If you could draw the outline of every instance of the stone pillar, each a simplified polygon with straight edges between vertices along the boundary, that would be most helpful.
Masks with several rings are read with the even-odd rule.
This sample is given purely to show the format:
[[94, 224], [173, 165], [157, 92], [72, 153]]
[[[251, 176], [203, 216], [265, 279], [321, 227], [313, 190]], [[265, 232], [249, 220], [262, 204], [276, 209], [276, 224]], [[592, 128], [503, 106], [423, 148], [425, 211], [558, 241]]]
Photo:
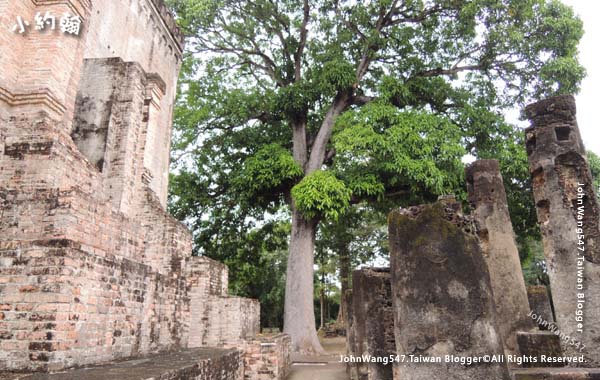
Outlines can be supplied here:
[[106, 188], [114, 208], [129, 216], [139, 213], [139, 206], [142, 201], [140, 197], [143, 182], [145, 178], [144, 161], [149, 120], [153, 111], [152, 100], [164, 88], [156, 74], [147, 74], [137, 62], [124, 62], [120, 57], [97, 59], [85, 59], [75, 105], [75, 115], [71, 137], [82, 154], [103, 173]]
[[[392, 212], [388, 217], [390, 245], [392, 299], [394, 317], [394, 326], [397, 355], [405, 355], [406, 359], [394, 368], [394, 378], [405, 380], [437, 379], [441, 380], [460, 379], [482, 380], [495, 379], [509, 379], [508, 369], [504, 363], [473, 363], [467, 366], [456, 362], [446, 363], [446, 355], [463, 358], [488, 355], [503, 355], [503, 346], [497, 326], [488, 271], [472, 222], [451, 205], [437, 204], [417, 206]], [[441, 363], [428, 363], [422, 361], [441, 358]]]
[[589, 365], [600, 365], [600, 307], [600, 248], [599, 211], [584, 148], [576, 121], [576, 109], [573, 95], [564, 95], [547, 99], [527, 106], [525, 112], [532, 124], [526, 131], [526, 146], [538, 219], [542, 235], [556, 318], [560, 332], [564, 334], [563, 349], [567, 354], [578, 354], [582, 345]]
[[[346, 354], [350, 357], [355, 356], [355, 341], [353, 307], [353, 292], [351, 288], [345, 291], [344, 297], [347, 305], [348, 305], [345, 316], [346, 340]], [[348, 363], [346, 368], [348, 373], [351, 380], [357, 379], [356, 366], [352, 363]]]
[[510, 316], [509, 318], [498, 318], [498, 324], [506, 355], [513, 355], [518, 354], [518, 347], [516, 337], [518, 331], [529, 331], [535, 327], [529, 315], [529, 307], [525, 283], [521, 267], [518, 249], [516, 244], [503, 183], [498, 161], [494, 160], [478, 160], [466, 168], [467, 189], [470, 203], [473, 209], [473, 214], [484, 257], [489, 273], [497, 315]]
[[[358, 352], [353, 352], [354, 356], [366, 354], [372, 357], [388, 358], [395, 353], [395, 345], [391, 299], [390, 273], [389, 268], [365, 268], [353, 271], [353, 296], [352, 311], [353, 319], [363, 324], [354, 326], [358, 331], [358, 337], [359, 341]], [[363, 363], [356, 366], [358, 379], [379, 380], [393, 380], [391, 360], [388, 364], [376, 362]]]

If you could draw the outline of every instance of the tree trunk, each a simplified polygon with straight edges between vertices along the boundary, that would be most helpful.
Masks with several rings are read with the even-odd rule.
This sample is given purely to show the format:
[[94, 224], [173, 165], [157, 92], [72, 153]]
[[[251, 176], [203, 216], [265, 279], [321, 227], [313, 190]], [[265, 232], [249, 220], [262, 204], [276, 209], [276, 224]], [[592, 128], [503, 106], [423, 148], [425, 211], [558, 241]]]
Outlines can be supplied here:
[[304, 354], [320, 354], [325, 353], [317, 337], [314, 309], [314, 281], [313, 277], [314, 269], [314, 247], [317, 222], [306, 220], [292, 205], [292, 225], [290, 245], [287, 266], [284, 320], [284, 331], [291, 336], [292, 351]]
[[321, 288], [320, 295], [320, 329], [323, 329], [325, 324], [325, 314], [324, 316], [325, 311], [324, 309], [325, 303], [325, 299], [324, 288]]
[[349, 287], [350, 264], [350, 260], [348, 251], [347, 247], [343, 247], [338, 253], [339, 257], [339, 263], [340, 279], [341, 289], [340, 306], [336, 322], [339, 325], [345, 325], [345, 320], [346, 308], [349, 306], [345, 304], [345, 294]]

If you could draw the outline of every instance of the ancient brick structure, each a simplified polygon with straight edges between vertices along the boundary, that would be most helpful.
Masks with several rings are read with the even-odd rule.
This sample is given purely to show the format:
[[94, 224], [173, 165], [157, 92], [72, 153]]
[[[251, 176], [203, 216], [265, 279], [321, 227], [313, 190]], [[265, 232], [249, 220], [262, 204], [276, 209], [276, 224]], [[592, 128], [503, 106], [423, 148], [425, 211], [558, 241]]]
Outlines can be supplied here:
[[[209, 259], [191, 256], [191, 233], [165, 211], [173, 102], [184, 39], [161, 0], [114, 0], [110, 6], [98, 1], [82, 0], [54, 1], [36, 0], [0, 1], [1, 29], [0, 41], [0, 201], [0, 370], [23, 371], [48, 371], [168, 351], [188, 355], [186, 347], [219, 346], [206, 358], [199, 357], [185, 363], [202, 362], [198, 373], [185, 372], [189, 378], [201, 378], [202, 373], [220, 373], [215, 379], [239, 379], [243, 374], [243, 351], [230, 351], [227, 347], [254, 347], [258, 330], [259, 306], [256, 301], [227, 296], [227, 268]], [[33, 21], [36, 13], [52, 12], [58, 18], [67, 11], [83, 20], [80, 35], [71, 35], [58, 30], [34, 30]], [[274, 353], [263, 352], [265, 360], [286, 366], [287, 339], [274, 339]], [[26, 33], [9, 32], [19, 16], [30, 23]], [[273, 371], [275, 378], [287, 370], [283, 367]], [[220, 368], [209, 366], [218, 362], [226, 363]], [[170, 378], [180, 378], [175, 368]]]
[[[462, 215], [456, 205], [439, 202], [433, 205], [416, 206], [391, 212], [388, 219], [390, 244], [391, 280], [396, 348], [398, 354], [420, 358], [445, 357], [445, 355], [476, 356], [503, 354], [503, 348], [494, 310], [492, 291], [486, 263], [475, 232], [472, 220]], [[431, 363], [408, 360], [394, 367], [394, 378], [406, 380], [419, 379], [509, 379], [508, 369], [504, 363], [477, 363], [467, 366], [456, 363]]]
[[[389, 268], [364, 268], [353, 271], [352, 282], [352, 299], [349, 303], [353, 321], [350, 327], [351, 345], [350, 351], [353, 356], [369, 355], [373, 357], [387, 358], [391, 355], [395, 355], [395, 345], [391, 291]], [[393, 376], [392, 371], [392, 363], [369, 362], [371, 363], [351, 363], [350, 373], [353, 380], [391, 380]]]
[[507, 355], [519, 354], [516, 339], [518, 331], [530, 331], [534, 326], [531, 319], [528, 315], [530, 310], [516, 242], [508, 209], [508, 205], [498, 161], [494, 160], [477, 160], [466, 168], [466, 178], [469, 201], [473, 209], [472, 215], [476, 224], [476, 229], [483, 252], [483, 256], [489, 272], [497, 315], [510, 316], [509, 318], [498, 318], [498, 326], [503, 342], [504, 350]]
[[188, 347], [223, 346], [237, 346], [247, 339], [251, 339], [260, 332], [260, 306], [257, 300], [227, 296], [228, 276], [228, 269], [224, 264], [202, 257], [193, 257], [189, 267], [190, 271], [188, 275], [189, 291], [189, 296], [191, 300], [190, 323], [194, 328], [190, 333]]
[[[584, 351], [589, 361], [588, 365], [600, 365], [600, 329], [596, 323], [600, 318], [600, 246], [599, 211], [584, 148], [576, 121], [575, 99], [569, 95], [550, 98], [530, 105], [524, 110], [532, 125], [526, 131], [526, 145], [538, 218], [543, 238], [544, 249], [552, 293], [556, 321], [561, 332], [575, 341], [586, 346]], [[562, 344], [566, 352], [576, 354], [580, 351], [571, 344]]]
[[244, 353], [244, 369], [245, 379], [260, 380], [285, 380], [290, 372], [291, 366], [290, 350], [291, 342], [289, 335], [285, 334], [280, 334], [272, 336], [258, 336], [253, 339], [248, 339], [241, 343]]
[[129, 380], [154, 380], [158, 379], [179, 380], [240, 380], [244, 379], [244, 354], [239, 350], [231, 349], [196, 348], [189, 350], [150, 355], [146, 357], [120, 361], [113, 363], [97, 365], [65, 372], [59, 372], [54, 374], [38, 373], [22, 376], [18, 380], [104, 380], [108, 379]]

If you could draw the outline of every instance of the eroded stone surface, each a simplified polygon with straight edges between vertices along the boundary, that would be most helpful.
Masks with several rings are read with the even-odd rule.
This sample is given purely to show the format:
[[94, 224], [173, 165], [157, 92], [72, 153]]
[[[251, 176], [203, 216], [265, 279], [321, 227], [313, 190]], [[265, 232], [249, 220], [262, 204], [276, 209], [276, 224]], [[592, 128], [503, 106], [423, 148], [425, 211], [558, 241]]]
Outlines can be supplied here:
[[513, 380], [600, 380], [600, 370], [592, 369], [570, 368], [548, 368], [544, 369], [532, 368], [530, 369], [524, 369], [514, 370], [513, 375]]
[[497, 320], [506, 355], [513, 355], [518, 353], [516, 338], [518, 331], [525, 331], [532, 330], [534, 326], [529, 315], [529, 304], [517, 246], [508, 209], [506, 195], [498, 161], [494, 160], [477, 160], [465, 169], [469, 201], [473, 209], [472, 214], [477, 226], [477, 234], [479, 238], [489, 273], [497, 315], [506, 316]]
[[[390, 241], [391, 273], [396, 349], [398, 354], [431, 357], [443, 357], [447, 355], [470, 356], [503, 354], [502, 342], [497, 327], [489, 275], [471, 220], [457, 212], [455, 207], [438, 203], [433, 205], [418, 206], [391, 212], [388, 219]], [[475, 364], [471, 366], [439, 363], [433, 364], [404, 362], [394, 368], [396, 378], [405, 380], [430, 379], [509, 379], [506, 364]]]
[[[558, 357], [562, 356], [562, 351], [559, 336], [549, 331], [539, 331], [535, 332], [521, 332], [517, 333], [517, 339], [520, 355], [527, 357], [529, 359], [521, 365], [526, 368], [533, 367], [564, 367], [565, 363], [560, 362], [552, 363], [546, 363], [542, 361], [542, 356], [549, 357]], [[531, 358], [535, 358], [535, 360], [530, 360]]]
[[[597, 322], [600, 318], [600, 246], [599, 211], [584, 148], [576, 121], [576, 110], [574, 96], [564, 95], [543, 100], [526, 107], [525, 112], [532, 125], [526, 130], [528, 155], [538, 219], [542, 235], [556, 319], [560, 331], [571, 339], [586, 345], [585, 352], [589, 361], [588, 365], [600, 365], [600, 327]], [[570, 345], [562, 345], [565, 351], [575, 354], [579, 351]], [[582, 306], [582, 320], [577, 320], [578, 305]], [[578, 259], [581, 247], [585, 247], [584, 258]], [[582, 288], [578, 290], [578, 271], [583, 274], [580, 278]], [[583, 297], [585, 303], [577, 303], [578, 297]]]
[[554, 322], [555, 322], [550, 299], [546, 285], [533, 285], [531, 286], [527, 286], [527, 293], [531, 311], [535, 317], [535, 322], [541, 330], [548, 330], [548, 324]]
[[156, 379], [167, 380], [204, 380], [208, 379], [221, 380], [243, 380], [243, 354], [240, 350], [230, 349], [196, 348], [176, 352], [129, 359], [102, 365], [93, 366], [51, 374], [40, 373], [34, 374], [18, 374], [8, 375], [2, 379], [10, 380], [110, 380], [152, 380]]
[[[395, 354], [395, 346], [390, 278], [389, 268], [364, 268], [353, 271], [352, 286], [352, 292], [353, 298], [351, 303], [353, 326], [352, 336], [349, 340], [354, 346], [352, 353], [355, 357], [364, 354], [382, 358]], [[350, 364], [353, 378], [373, 380], [392, 380], [392, 363], [354, 363]]]

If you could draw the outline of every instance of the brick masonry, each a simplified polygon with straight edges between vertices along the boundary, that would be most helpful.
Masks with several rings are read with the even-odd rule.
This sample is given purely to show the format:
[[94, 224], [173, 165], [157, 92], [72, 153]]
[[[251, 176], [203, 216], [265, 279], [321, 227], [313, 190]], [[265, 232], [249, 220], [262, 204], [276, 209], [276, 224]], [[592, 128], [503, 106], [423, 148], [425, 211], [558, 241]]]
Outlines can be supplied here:
[[95, 366], [91, 366], [81, 369], [53, 374], [14, 374], [4, 377], [0, 376], [4, 380], [71, 380], [75, 379], [96, 380], [116, 379], [123, 380], [153, 380], [157, 379], [166, 380], [244, 380], [244, 363], [241, 351], [232, 349], [197, 348], [170, 353], [154, 355]]
[[274, 336], [258, 336], [254, 339], [246, 340], [243, 345], [244, 354], [244, 369], [245, 379], [252, 380], [267, 380], [271, 379], [278, 380], [285, 380], [290, 372], [291, 366], [290, 350], [291, 342], [289, 335], [285, 334], [279, 334]]
[[[121, 6], [107, 7], [84, 0], [53, 1], [31, 0], [0, 1], [1, 26], [0, 121], [0, 370], [23, 371], [48, 371], [158, 353], [179, 351], [189, 346], [206, 345], [229, 347], [248, 343], [248, 353], [256, 344], [260, 305], [254, 300], [227, 296], [227, 267], [210, 259], [191, 256], [192, 238], [185, 226], [165, 212], [172, 111], [177, 74], [181, 60], [182, 36], [161, 0], [121, 0]], [[35, 13], [49, 10], [59, 15], [67, 11], [81, 15], [84, 24], [79, 37], [31, 31], [24, 35], [7, 32], [18, 15], [32, 20]], [[289, 365], [280, 356], [287, 353], [289, 341], [280, 337], [273, 352], [261, 351], [265, 362]], [[240, 378], [238, 368], [234, 377], [224, 374], [218, 379]], [[272, 371], [276, 377], [287, 370], [283, 367]]]

